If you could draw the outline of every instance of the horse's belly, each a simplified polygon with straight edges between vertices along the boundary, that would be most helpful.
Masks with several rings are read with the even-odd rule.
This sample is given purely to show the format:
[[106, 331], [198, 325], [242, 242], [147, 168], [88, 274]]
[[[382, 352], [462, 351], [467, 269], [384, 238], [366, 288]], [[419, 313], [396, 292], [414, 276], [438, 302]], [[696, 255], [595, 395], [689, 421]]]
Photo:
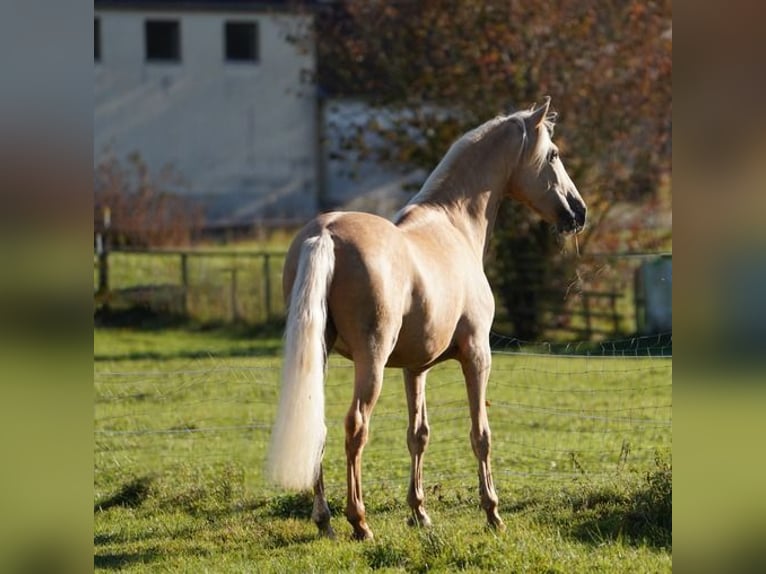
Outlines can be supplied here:
[[341, 337], [337, 337], [331, 350], [350, 360], [353, 360], [349, 347]]
[[418, 350], [408, 349], [395, 350], [390, 356], [385, 367], [402, 368], [407, 368], [415, 371], [428, 367], [452, 356], [455, 350], [449, 346], [441, 352], [436, 353], [422, 352], [418, 352]]
[[395, 346], [387, 362], [387, 366], [396, 367], [403, 367], [415, 369], [424, 367], [432, 364], [451, 351], [455, 326], [451, 323], [437, 327], [433, 326], [424, 328], [421, 324], [416, 328], [409, 328], [405, 320]]
[[[453, 350], [450, 338], [437, 344], [424, 344], [422, 336], [419, 341], [414, 341], [405, 336], [399, 338], [386, 363], [386, 367], [418, 369], [436, 362], [442, 358], [447, 358]], [[352, 352], [344, 340], [338, 336], [332, 350], [349, 360], [353, 360]]]

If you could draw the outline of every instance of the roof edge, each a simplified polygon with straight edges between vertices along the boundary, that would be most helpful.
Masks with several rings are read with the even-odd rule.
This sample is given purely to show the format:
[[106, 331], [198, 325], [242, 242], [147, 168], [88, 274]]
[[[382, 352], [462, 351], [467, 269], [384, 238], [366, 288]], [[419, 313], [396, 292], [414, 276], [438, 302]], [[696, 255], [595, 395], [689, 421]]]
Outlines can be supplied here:
[[253, 0], [224, 0], [220, 1], [210, 0], [94, 0], [94, 10], [120, 10], [165, 11], [173, 10], [178, 11], [200, 11], [223, 12], [239, 11], [248, 12], [265, 12], [269, 11], [290, 12], [314, 8], [317, 4], [317, 0], [267, 0], [263, 1]]

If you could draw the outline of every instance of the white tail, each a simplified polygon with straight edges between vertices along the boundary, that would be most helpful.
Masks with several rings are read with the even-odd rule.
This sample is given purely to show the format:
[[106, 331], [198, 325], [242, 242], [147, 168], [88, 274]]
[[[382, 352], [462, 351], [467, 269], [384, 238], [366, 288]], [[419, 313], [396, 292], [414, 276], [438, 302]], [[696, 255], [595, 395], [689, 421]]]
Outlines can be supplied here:
[[326, 432], [324, 417], [324, 383], [326, 352], [325, 345], [325, 332], [327, 317], [327, 296], [334, 269], [334, 243], [329, 233], [323, 232], [319, 236], [308, 238], [302, 246], [295, 280], [290, 296], [285, 338], [284, 362], [281, 393], [276, 419], [272, 431], [267, 467], [271, 479], [285, 488], [299, 490], [311, 488], [318, 476]]

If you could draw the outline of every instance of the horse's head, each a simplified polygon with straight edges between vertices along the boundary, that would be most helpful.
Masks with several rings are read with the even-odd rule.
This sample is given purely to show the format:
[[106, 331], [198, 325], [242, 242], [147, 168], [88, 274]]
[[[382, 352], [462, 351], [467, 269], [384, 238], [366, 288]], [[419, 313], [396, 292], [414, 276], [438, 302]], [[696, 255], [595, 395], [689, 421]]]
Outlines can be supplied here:
[[509, 196], [527, 205], [548, 222], [556, 226], [557, 230], [566, 233], [577, 233], [584, 228], [586, 217], [586, 206], [573, 182], [570, 178], [558, 153], [558, 147], [552, 142], [553, 124], [553, 116], [549, 114], [550, 99], [546, 99], [545, 105], [528, 112], [522, 112], [518, 115], [523, 130], [521, 150], [518, 163], [509, 183]]

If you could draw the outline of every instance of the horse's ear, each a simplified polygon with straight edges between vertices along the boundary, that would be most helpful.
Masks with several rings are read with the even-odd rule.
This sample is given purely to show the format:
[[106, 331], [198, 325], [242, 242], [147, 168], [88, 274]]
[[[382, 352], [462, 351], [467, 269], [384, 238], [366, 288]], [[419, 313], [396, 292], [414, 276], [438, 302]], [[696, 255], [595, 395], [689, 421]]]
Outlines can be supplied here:
[[539, 128], [543, 123], [548, 115], [551, 99], [549, 96], [546, 96], [545, 101], [539, 108], [535, 109], [529, 117], [529, 121], [535, 128]]

